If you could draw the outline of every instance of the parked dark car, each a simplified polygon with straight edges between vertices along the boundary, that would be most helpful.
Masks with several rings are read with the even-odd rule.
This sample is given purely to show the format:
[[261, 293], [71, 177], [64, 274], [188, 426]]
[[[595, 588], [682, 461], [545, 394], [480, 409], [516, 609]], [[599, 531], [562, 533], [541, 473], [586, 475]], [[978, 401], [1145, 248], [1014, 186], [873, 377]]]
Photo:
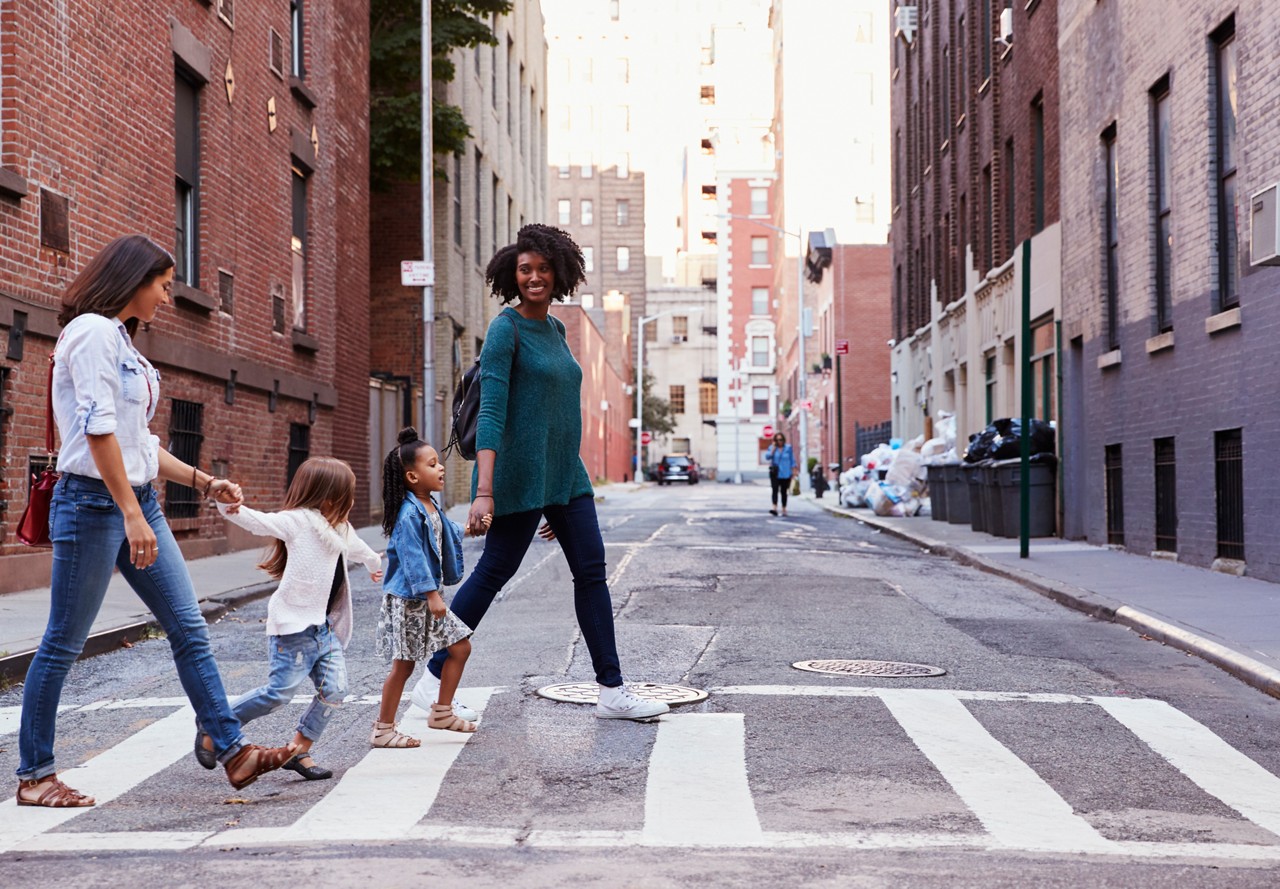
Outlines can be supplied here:
[[656, 469], [657, 480], [659, 485], [683, 482], [690, 484], [696, 484], [699, 480], [699, 471], [695, 460], [687, 455], [666, 455], [658, 463]]

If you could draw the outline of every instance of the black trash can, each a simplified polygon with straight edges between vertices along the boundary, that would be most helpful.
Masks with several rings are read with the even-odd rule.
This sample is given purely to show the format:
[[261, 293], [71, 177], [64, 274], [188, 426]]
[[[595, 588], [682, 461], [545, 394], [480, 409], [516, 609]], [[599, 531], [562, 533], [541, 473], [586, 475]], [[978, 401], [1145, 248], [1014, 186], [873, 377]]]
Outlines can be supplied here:
[[[1029, 537], [1054, 536], [1056, 523], [1056, 457], [1051, 454], [1039, 454], [1033, 456], [1029, 465], [1030, 502], [1029, 507]], [[1009, 460], [998, 463], [998, 481], [1008, 537], [1019, 537], [1021, 530], [1021, 460]]]
[[936, 464], [928, 464], [927, 469], [927, 482], [931, 508], [931, 518], [935, 521], [946, 521], [950, 511], [950, 491], [944, 476], [943, 466]]
[[968, 492], [968, 478], [961, 463], [942, 464], [944, 485], [947, 489], [947, 510], [946, 521], [951, 524], [969, 524], [971, 520], [970, 506]]
[[981, 463], [966, 463], [962, 470], [967, 481], [971, 528], [975, 531], [984, 532], [988, 530], [985, 499], [982, 492], [982, 484], [983, 468]]
[[1004, 511], [998, 479], [1001, 466], [1004, 461], [989, 461], [984, 464], [982, 471], [982, 495], [984, 503], [987, 533], [999, 537], [1010, 537]]

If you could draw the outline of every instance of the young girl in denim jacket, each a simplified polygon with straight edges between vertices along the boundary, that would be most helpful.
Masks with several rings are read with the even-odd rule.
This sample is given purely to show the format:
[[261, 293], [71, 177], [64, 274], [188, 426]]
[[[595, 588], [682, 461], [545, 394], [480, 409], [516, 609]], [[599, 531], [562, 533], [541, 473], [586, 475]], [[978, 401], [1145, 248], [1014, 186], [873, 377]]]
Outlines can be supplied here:
[[[260, 567], [280, 582], [268, 603], [266, 630], [269, 635], [270, 673], [266, 684], [238, 698], [231, 707], [242, 724], [263, 716], [289, 703], [309, 676], [317, 693], [298, 721], [293, 742], [298, 752], [282, 766], [311, 781], [332, 778], [332, 772], [315, 764], [309, 751], [348, 692], [344, 650], [352, 637], [352, 609], [347, 559], [363, 563], [374, 581], [382, 579], [381, 557], [356, 535], [347, 518], [355, 502], [355, 476], [348, 464], [331, 456], [306, 459], [293, 476], [281, 512], [264, 513], [239, 505], [217, 504], [225, 518], [251, 533], [276, 538]], [[209, 738], [200, 731], [196, 740], [196, 758], [207, 768], [213, 768], [213, 749], [205, 747]]]
[[380, 711], [371, 736], [372, 747], [405, 748], [420, 747], [420, 741], [396, 730], [396, 716], [405, 685], [418, 662], [428, 660], [435, 651], [447, 649], [449, 658], [442, 674], [437, 702], [430, 705], [428, 728], [473, 733], [477, 723], [454, 712], [453, 698], [470, 652], [470, 629], [444, 604], [442, 586], [459, 582], [463, 573], [462, 528], [442, 514], [434, 495], [444, 489], [445, 469], [438, 455], [411, 426], [399, 432], [398, 443], [384, 460], [384, 495], [383, 532], [389, 539], [383, 601], [377, 632], [377, 653], [391, 660], [391, 668], [383, 686]]

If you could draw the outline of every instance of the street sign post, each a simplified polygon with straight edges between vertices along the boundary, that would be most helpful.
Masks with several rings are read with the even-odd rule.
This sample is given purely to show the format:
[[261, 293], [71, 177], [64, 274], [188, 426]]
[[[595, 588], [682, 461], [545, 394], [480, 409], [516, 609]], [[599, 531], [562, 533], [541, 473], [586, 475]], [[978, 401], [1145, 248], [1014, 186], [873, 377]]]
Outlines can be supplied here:
[[836, 340], [836, 355], [845, 355], [849, 354], [849, 341], [846, 339]]
[[435, 267], [432, 261], [401, 261], [401, 278], [402, 286], [411, 287], [433, 287], [435, 283]]
[[641, 434], [641, 444], [646, 446], [650, 444], [652, 439], [652, 434], [648, 431], [643, 431]]
[[762, 430], [762, 437], [767, 438], [771, 438], [774, 433], [774, 427], [770, 424], [766, 424]]

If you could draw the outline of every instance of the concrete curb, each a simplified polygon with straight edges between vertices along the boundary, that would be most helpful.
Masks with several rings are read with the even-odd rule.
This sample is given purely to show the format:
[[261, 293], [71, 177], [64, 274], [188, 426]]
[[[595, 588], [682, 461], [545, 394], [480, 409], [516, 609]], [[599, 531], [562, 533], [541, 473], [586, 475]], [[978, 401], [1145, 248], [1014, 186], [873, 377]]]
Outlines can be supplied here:
[[864, 515], [842, 507], [814, 502], [830, 514], [849, 518], [897, 538], [916, 544], [929, 552], [1018, 583], [1065, 606], [1097, 618], [1120, 624], [1167, 645], [1195, 655], [1272, 697], [1280, 698], [1280, 671], [1223, 645], [1099, 594], [986, 559], [961, 547], [954, 546], [878, 521], [875, 515]]
[[[118, 649], [124, 644], [137, 642], [160, 630], [158, 622], [153, 619], [139, 621], [91, 633], [77, 661]], [[200, 601], [200, 610], [208, 623], [212, 623], [244, 604], [269, 595], [277, 589], [278, 581], [274, 580], [212, 595]], [[36, 650], [30, 649], [22, 652], [8, 654], [0, 658], [0, 683], [22, 682]]]

